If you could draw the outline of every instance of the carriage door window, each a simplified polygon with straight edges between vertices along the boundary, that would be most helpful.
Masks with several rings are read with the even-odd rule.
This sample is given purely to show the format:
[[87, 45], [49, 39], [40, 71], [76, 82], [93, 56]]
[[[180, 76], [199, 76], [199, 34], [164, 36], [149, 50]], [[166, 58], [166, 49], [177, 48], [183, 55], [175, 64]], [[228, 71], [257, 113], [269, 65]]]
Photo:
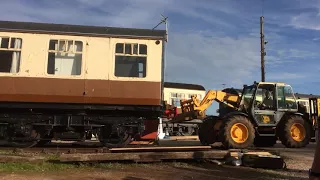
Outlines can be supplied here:
[[129, 77], [142, 78], [146, 77], [147, 55], [147, 45], [134, 43], [117, 43], [115, 49], [115, 76], [120, 77]]
[[82, 61], [82, 54], [83, 44], [81, 41], [65, 40], [50, 40], [49, 46], [48, 59], [47, 72], [48, 74], [61, 75], [80, 75], [81, 73]]

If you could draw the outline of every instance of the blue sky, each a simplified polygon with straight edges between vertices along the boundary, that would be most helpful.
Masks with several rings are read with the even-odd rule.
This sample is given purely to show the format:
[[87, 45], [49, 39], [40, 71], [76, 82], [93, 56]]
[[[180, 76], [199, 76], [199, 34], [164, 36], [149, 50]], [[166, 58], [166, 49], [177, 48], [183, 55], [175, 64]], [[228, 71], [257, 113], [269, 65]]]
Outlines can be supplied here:
[[[292, 85], [295, 92], [313, 94], [320, 94], [320, 81], [317, 77], [320, 70], [319, 62], [320, 58], [320, 0], [196, 0], [89, 0], [16, 0], [12, 1], [6, 0], [0, 5], [0, 20], [27, 21], [92, 25], [144, 28], [152, 28], [160, 21], [162, 13], [169, 17], [169, 40], [167, 48], [167, 56], [166, 81], [170, 81], [201, 84], [207, 89], [221, 89], [223, 83], [228, 87], [234, 87], [241, 88], [244, 83], [249, 84], [260, 79], [260, 33], [259, 17], [263, 14], [265, 18], [265, 40], [269, 42], [266, 46], [266, 81], [282, 81]], [[209, 112], [218, 106], [214, 105]], [[163, 29], [164, 25], [158, 28]]]

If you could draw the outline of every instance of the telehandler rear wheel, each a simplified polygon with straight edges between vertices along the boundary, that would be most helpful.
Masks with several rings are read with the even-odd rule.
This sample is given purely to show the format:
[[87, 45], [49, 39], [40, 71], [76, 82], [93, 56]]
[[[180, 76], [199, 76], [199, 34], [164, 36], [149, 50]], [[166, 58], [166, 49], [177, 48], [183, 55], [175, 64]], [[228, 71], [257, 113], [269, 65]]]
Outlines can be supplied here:
[[281, 140], [282, 144], [289, 148], [300, 148], [304, 147], [309, 144], [311, 137], [311, 125], [305, 120], [300, 116], [296, 115], [290, 115], [286, 117], [285, 117], [284, 121], [280, 124], [279, 129], [277, 129], [277, 131], [279, 135], [279, 139]]
[[247, 148], [253, 145], [255, 136], [255, 130], [251, 122], [245, 116], [239, 115], [235, 115], [225, 119], [221, 127], [220, 135], [221, 141], [225, 148], [235, 148], [233, 149]]

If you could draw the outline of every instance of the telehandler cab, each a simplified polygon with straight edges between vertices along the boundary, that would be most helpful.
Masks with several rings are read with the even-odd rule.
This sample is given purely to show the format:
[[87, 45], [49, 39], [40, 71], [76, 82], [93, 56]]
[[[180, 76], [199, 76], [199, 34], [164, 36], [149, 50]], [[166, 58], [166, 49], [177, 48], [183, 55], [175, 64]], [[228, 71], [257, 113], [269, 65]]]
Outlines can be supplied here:
[[[236, 92], [229, 89], [229, 91], [221, 91], [209, 90], [205, 97], [201, 102], [194, 95], [191, 100], [181, 101], [182, 113], [172, 119], [172, 122], [186, 121], [197, 118], [203, 120], [199, 130], [199, 139], [203, 145], [212, 144], [216, 142], [221, 142], [227, 148], [247, 148], [251, 146], [273, 146], [278, 139], [287, 147], [292, 148], [299, 148], [304, 147], [310, 142], [312, 130], [312, 123], [308, 118], [304, 118], [304, 114], [299, 113], [298, 105], [291, 86], [285, 83], [267, 82], [254, 82], [251, 86], [244, 85], [241, 95]], [[214, 101], [220, 102], [219, 116], [206, 116], [205, 111]]]

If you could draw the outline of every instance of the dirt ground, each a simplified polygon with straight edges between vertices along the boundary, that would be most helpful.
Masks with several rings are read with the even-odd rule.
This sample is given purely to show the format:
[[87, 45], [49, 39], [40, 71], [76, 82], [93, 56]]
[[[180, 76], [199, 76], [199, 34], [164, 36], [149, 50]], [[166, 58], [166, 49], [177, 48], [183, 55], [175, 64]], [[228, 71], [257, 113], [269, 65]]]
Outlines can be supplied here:
[[258, 169], [243, 167], [239, 167], [226, 165], [220, 166], [213, 163], [185, 162], [170, 162], [162, 163], [140, 164], [120, 164], [113, 166], [102, 166], [90, 168], [78, 168], [65, 169], [57, 171], [43, 171], [39, 170], [31, 171], [24, 171], [2, 172], [0, 167], [0, 179], [11, 180], [24, 180], [28, 179], [37, 180], [71, 180], [75, 179], [92, 180], [106, 180], [110, 179], [115, 180], [164, 180], [168, 179], [172, 180], [207, 179], [213, 179], [217, 180], [222, 179], [268, 179], [288, 179], [292, 180], [299, 179], [308, 179], [307, 171], [312, 165], [315, 144], [311, 144], [307, 147], [302, 149], [288, 149], [284, 148], [280, 145], [270, 149], [279, 151], [281, 156], [284, 158], [288, 168], [284, 170], [276, 170]]

